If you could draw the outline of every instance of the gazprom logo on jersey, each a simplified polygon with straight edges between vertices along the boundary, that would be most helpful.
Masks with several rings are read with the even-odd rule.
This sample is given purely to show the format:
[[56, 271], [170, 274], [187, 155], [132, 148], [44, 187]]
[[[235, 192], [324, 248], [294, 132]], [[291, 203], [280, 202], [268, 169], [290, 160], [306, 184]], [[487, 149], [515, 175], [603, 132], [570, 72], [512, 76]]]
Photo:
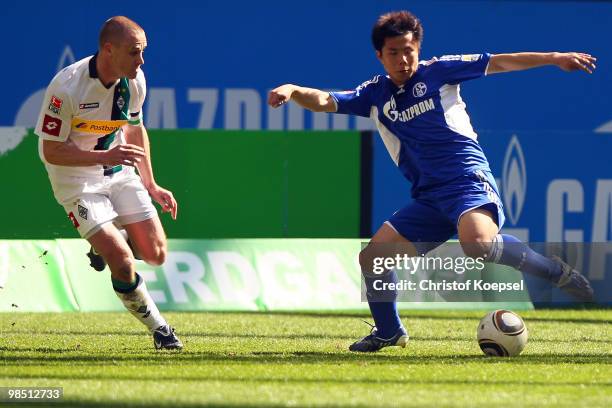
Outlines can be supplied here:
[[398, 114], [397, 110], [396, 109], [396, 102], [393, 96], [391, 96], [391, 99], [384, 105], [383, 110], [384, 115], [392, 121], [394, 122], [397, 120]]
[[390, 99], [383, 107], [383, 113], [388, 119], [394, 122], [398, 120], [401, 122], [407, 122], [420, 115], [428, 111], [435, 109], [433, 98], [430, 98], [412, 105], [406, 109], [398, 112], [396, 101], [392, 95]]
[[502, 176], [502, 182], [503, 200], [510, 220], [513, 225], [516, 225], [520, 217], [525, 202], [527, 187], [527, 177], [526, 164], [523, 152], [517, 136], [513, 135], [507, 147], [503, 163]]

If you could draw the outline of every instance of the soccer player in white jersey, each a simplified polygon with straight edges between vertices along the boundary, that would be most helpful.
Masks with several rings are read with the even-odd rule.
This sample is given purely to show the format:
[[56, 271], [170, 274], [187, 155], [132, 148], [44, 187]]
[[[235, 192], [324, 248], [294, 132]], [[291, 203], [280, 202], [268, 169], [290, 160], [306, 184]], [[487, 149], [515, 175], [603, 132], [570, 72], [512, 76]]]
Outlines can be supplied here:
[[[65, 68], [54, 77], [47, 89], [35, 131], [39, 138], [39, 154], [46, 167], [55, 197], [62, 206], [79, 234], [90, 242], [93, 249], [89, 255], [93, 266], [100, 270], [108, 263], [114, 290], [127, 309], [151, 331], [156, 349], [180, 349], [183, 345], [161, 314], [148, 292], [141, 276], [136, 273], [134, 253], [149, 264], [160, 265], [164, 262], [167, 249], [166, 236], [151, 198], [176, 220], [177, 203], [171, 192], [156, 184], [151, 164], [148, 135], [142, 121], [142, 109], [146, 93], [145, 77], [140, 67], [144, 63], [143, 55], [147, 42], [144, 30], [135, 22], [123, 16], [118, 16], [105, 21], [100, 32], [98, 52]], [[129, 238], [129, 245], [122, 233], [123, 228]]]
[[[372, 274], [374, 256], [382, 256], [388, 247], [380, 244], [402, 244], [410, 255], [423, 254], [457, 234], [466, 256], [482, 257], [488, 262], [503, 264], [548, 280], [578, 300], [592, 301], [593, 292], [587, 279], [558, 258], [550, 259], [535, 252], [512, 235], [498, 233], [504, 222], [503, 210], [497, 187], [486, 158], [478, 142], [459, 92], [459, 84], [464, 81], [492, 74], [554, 65], [566, 71], [580, 70], [591, 73], [595, 66], [595, 58], [585, 53], [569, 52], [453, 55], [419, 62], [423, 29], [419, 20], [407, 10], [380, 15], [372, 31], [372, 40], [378, 60], [382, 63], [387, 75], [378, 75], [351, 91], [329, 92], [287, 84], [270, 91], [268, 104], [277, 107], [291, 100], [312, 111], [351, 114], [372, 118], [392, 158], [403, 174], [412, 184], [412, 202], [392, 215], [380, 228], [360, 254], [360, 264], [366, 285], [368, 302], [376, 325], [370, 334], [349, 347], [350, 351], [373, 352], [387, 346], [405, 346], [408, 335], [399, 318], [395, 300], [398, 292], [387, 290], [380, 293], [374, 289]], [[395, 271], [375, 278], [397, 282]]]

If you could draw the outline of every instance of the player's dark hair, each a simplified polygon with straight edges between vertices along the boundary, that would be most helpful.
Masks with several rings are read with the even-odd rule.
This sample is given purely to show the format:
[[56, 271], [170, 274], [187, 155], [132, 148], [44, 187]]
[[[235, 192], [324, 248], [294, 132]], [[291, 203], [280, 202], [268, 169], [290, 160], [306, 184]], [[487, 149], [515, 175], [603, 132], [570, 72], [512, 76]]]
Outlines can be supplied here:
[[133, 31], [145, 31], [136, 22], [124, 16], [116, 16], [107, 20], [102, 27], [99, 34], [99, 48], [102, 49], [103, 45], [107, 42], [114, 44], [119, 44], [124, 39], [128, 32]]
[[379, 17], [372, 30], [371, 36], [373, 45], [376, 50], [381, 52], [386, 38], [401, 36], [405, 35], [410, 32], [413, 32], [413, 37], [420, 46], [423, 36], [423, 28], [419, 19], [411, 13], [407, 11], [396, 11], [384, 14]]

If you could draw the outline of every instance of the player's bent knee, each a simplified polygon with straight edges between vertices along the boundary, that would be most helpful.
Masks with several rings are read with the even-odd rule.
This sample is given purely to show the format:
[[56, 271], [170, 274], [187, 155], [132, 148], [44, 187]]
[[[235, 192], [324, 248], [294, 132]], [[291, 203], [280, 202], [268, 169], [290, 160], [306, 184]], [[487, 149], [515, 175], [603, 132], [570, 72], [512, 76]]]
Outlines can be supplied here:
[[468, 240], [460, 240], [461, 245], [464, 252], [466, 256], [473, 258], [484, 258], [489, 253], [491, 249], [493, 244], [491, 239], [487, 237], [479, 236], [475, 236]]
[[373, 254], [369, 250], [367, 246], [366, 248], [362, 249], [359, 254], [359, 261], [360, 267], [362, 272], [371, 272], [373, 268]]
[[153, 246], [154, 247], [143, 256], [143, 260], [147, 263], [154, 266], [160, 266], [165, 262], [167, 253], [167, 249], [166, 245], [162, 244], [158, 244]]

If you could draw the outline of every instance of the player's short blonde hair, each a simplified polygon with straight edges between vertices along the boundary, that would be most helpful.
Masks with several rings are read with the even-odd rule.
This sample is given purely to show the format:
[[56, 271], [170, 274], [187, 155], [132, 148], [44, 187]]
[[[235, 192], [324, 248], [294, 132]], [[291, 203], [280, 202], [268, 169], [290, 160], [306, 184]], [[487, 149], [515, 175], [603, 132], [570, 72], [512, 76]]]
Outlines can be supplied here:
[[99, 48], [101, 49], [105, 43], [109, 42], [112, 44], [117, 45], [130, 34], [136, 32], [144, 32], [141, 26], [127, 17], [123, 16], [115, 16], [108, 19], [103, 25], [99, 34]]

